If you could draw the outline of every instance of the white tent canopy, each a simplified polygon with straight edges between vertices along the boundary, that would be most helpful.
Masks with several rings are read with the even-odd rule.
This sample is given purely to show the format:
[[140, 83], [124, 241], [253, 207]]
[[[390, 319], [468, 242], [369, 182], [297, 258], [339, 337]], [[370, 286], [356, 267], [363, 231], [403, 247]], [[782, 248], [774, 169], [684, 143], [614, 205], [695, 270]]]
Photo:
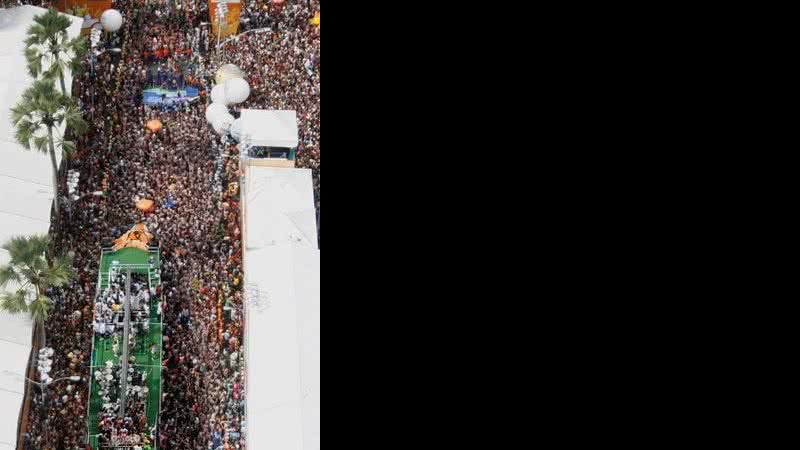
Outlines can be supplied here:
[[241, 117], [243, 124], [243, 135], [249, 136], [250, 141], [254, 146], [264, 147], [296, 148], [298, 145], [298, 138], [299, 134], [296, 111], [262, 110], [254, 110], [244, 109], [241, 113]]
[[[16, 448], [17, 425], [25, 387], [23, 375], [27, 366], [31, 348], [31, 337], [32, 324], [28, 317], [12, 316], [0, 313], [0, 366], [0, 449], [7, 449]], [[4, 255], [0, 255], [0, 264], [5, 263], [7, 259]]]
[[246, 183], [242, 186], [246, 219], [245, 244], [245, 284], [248, 294], [246, 347], [248, 370], [248, 402], [247, 427], [248, 447], [258, 449], [303, 450], [319, 450], [321, 445], [321, 316], [320, 252], [317, 245], [317, 233], [311, 172], [307, 170], [247, 167]]
[[[25, 35], [35, 16], [45, 13], [45, 9], [29, 6], [0, 10], [0, 162], [0, 191], [3, 195], [3, 203], [0, 207], [0, 244], [15, 235], [45, 234], [49, 231], [51, 206], [53, 196], [51, 163], [46, 155], [25, 150], [15, 142], [13, 128], [9, 120], [10, 108], [16, 104], [24, 91], [33, 81], [28, 74], [23, 52]], [[20, 376], [25, 372], [31, 347], [31, 321], [25, 317], [13, 317], [0, 313], [0, 372], [0, 449], [16, 448], [17, 423], [25, 385]], [[72, 22], [68, 32], [70, 39], [80, 34], [83, 20], [68, 15]], [[0, 265], [8, 263], [8, 254], [0, 249]], [[68, 75], [65, 80], [67, 87], [71, 88], [72, 76]]]

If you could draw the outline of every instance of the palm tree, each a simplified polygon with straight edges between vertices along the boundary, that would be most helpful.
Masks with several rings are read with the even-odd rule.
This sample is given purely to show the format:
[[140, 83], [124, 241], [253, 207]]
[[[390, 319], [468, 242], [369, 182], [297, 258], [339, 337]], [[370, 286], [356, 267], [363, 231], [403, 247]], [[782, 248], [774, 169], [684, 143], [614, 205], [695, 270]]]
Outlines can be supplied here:
[[78, 108], [72, 100], [56, 90], [51, 80], [38, 80], [25, 92], [17, 105], [11, 109], [11, 120], [16, 128], [15, 139], [27, 150], [33, 148], [41, 152], [49, 154], [52, 163], [54, 190], [54, 203], [56, 214], [59, 214], [59, 194], [58, 171], [56, 153], [58, 147], [67, 158], [76, 148], [74, 142], [65, 140], [58, 130], [64, 124], [76, 134], [82, 134], [88, 129], [88, 124], [84, 121]]
[[0, 310], [13, 314], [21, 314], [28, 313], [34, 321], [39, 331], [40, 349], [46, 346], [45, 323], [53, 306], [53, 300], [47, 297], [47, 290], [53, 287], [63, 287], [75, 276], [72, 267], [72, 259], [68, 257], [55, 257], [50, 262], [46, 256], [49, 240], [46, 235], [35, 235], [28, 237], [13, 237], [1, 247], [8, 252], [10, 259], [8, 264], [0, 267], [0, 290], [10, 286], [17, 291], [3, 293], [0, 297]]
[[85, 39], [80, 36], [70, 40], [67, 31], [72, 22], [65, 16], [52, 8], [46, 13], [34, 18], [34, 23], [29, 29], [27, 33], [25, 56], [27, 60], [29, 73], [35, 79], [42, 75], [45, 79], [54, 80], [59, 80], [63, 96], [67, 94], [65, 80], [65, 76], [68, 70], [74, 74], [80, 72], [82, 68], [82, 61], [87, 51]]

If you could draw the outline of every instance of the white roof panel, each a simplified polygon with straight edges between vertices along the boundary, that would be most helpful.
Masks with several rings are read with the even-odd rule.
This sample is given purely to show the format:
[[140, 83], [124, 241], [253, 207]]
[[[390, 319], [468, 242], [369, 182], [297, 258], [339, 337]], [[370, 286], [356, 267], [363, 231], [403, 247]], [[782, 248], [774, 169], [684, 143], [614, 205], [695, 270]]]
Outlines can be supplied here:
[[321, 443], [321, 299], [320, 252], [317, 247], [312, 180], [309, 170], [260, 167], [250, 166], [247, 173], [247, 183], [243, 187], [246, 215], [245, 285], [250, 294], [257, 293], [257, 298], [252, 298], [247, 309], [248, 410], [247, 427], [248, 447], [260, 449], [300, 450], [319, 450]]
[[298, 147], [298, 127], [296, 111], [262, 110], [251, 110], [245, 109], [241, 111], [241, 117], [243, 124], [243, 133], [249, 136], [253, 145], [261, 147], [271, 147], [294, 148]]

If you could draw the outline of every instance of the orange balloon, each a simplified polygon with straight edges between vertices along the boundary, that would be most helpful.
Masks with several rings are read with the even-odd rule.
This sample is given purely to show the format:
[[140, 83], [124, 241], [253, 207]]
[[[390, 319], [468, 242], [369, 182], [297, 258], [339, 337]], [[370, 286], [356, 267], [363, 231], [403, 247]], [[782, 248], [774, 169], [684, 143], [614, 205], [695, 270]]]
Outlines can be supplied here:
[[156, 133], [162, 129], [162, 125], [160, 121], [158, 120], [150, 120], [152, 121], [147, 122], [146, 126], [151, 132]]
[[147, 212], [151, 212], [154, 208], [154, 200], [145, 199], [138, 202], [137, 202], [136, 206], [140, 211]]

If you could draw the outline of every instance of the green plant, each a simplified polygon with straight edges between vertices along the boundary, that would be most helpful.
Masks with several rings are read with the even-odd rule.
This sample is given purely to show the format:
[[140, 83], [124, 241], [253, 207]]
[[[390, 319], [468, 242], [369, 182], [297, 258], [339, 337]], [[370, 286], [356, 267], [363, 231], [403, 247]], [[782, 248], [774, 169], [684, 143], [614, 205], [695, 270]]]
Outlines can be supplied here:
[[51, 80], [40, 80], [34, 82], [33, 86], [24, 92], [22, 97], [15, 107], [11, 108], [11, 120], [16, 129], [15, 136], [18, 143], [28, 150], [34, 149], [49, 155], [51, 159], [54, 194], [54, 205], [57, 214], [59, 210], [59, 193], [58, 170], [56, 152], [57, 148], [67, 157], [75, 150], [76, 146], [74, 142], [66, 140], [59, 132], [60, 127], [64, 125], [77, 135], [85, 133], [89, 125], [84, 121], [78, 108], [72, 100], [56, 90]]
[[35, 235], [28, 237], [14, 237], [1, 246], [9, 253], [9, 264], [0, 267], [0, 289], [12, 288], [12, 292], [6, 292], [0, 295], [0, 310], [13, 314], [29, 314], [39, 328], [40, 348], [46, 346], [46, 334], [44, 325], [55, 302], [47, 296], [48, 289], [65, 286], [74, 276], [71, 257], [56, 257], [49, 261], [46, 255], [49, 239], [46, 235]]
[[34, 23], [27, 32], [25, 55], [30, 75], [37, 79], [40, 75], [49, 80], [59, 80], [63, 96], [67, 95], [65, 77], [68, 70], [75, 74], [80, 73], [83, 67], [82, 62], [87, 51], [86, 42], [83, 37], [69, 38], [67, 29], [71, 26], [71, 21], [52, 7], [48, 12], [34, 18]]

